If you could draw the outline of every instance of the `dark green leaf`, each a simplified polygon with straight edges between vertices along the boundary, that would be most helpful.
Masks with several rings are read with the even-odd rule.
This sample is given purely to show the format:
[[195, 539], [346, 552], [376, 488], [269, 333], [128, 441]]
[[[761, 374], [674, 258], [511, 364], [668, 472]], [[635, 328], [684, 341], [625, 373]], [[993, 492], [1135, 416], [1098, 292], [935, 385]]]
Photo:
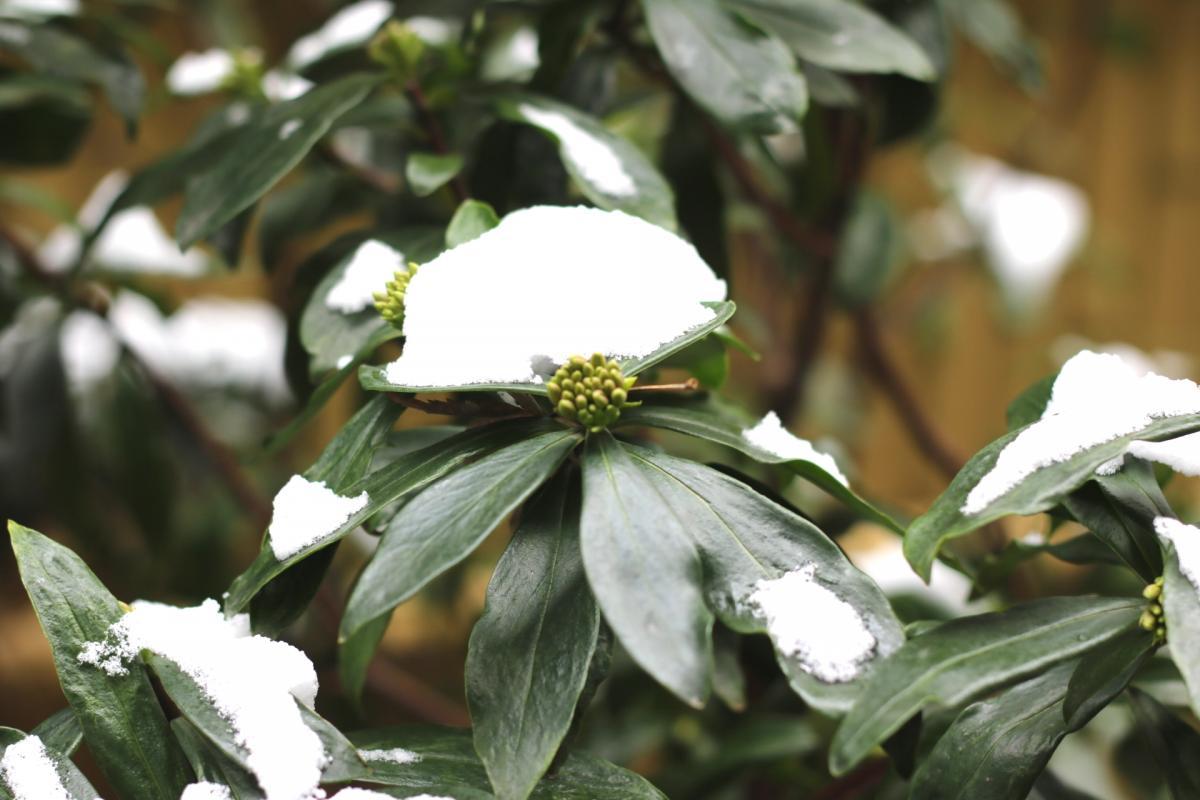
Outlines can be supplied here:
[[28, 167], [61, 163], [73, 155], [86, 133], [92, 114], [91, 100], [86, 90], [75, 82], [44, 75], [18, 74], [0, 78], [0, 128], [9, 133], [0, 139], [0, 161]]
[[[1193, 710], [1200, 709], [1200, 597], [1195, 586], [1181, 568], [1178, 553], [1173, 543], [1163, 537], [1161, 541], [1164, 564], [1163, 570], [1164, 584], [1160, 601], [1164, 610], [1170, 653], [1182, 676], [1187, 688]], [[1196, 535], [1195, 530], [1188, 530], [1187, 535]]]
[[179, 717], [171, 722], [171, 729], [187, 757], [198, 780], [224, 785], [230, 789], [233, 800], [263, 800], [264, 796], [252, 774], [209, 742], [199, 730], [185, 718]]
[[844, 77], [834, 72], [807, 62], [802, 68], [813, 100], [822, 105], [834, 108], [847, 108], [856, 106], [862, 101], [857, 90], [851, 82]]
[[[46, 745], [45, 751], [48, 758], [53, 762], [55, 769], [69, 800], [98, 800], [97, 793], [84, 776], [66, 755]], [[0, 727], [0, 758], [2, 758], [9, 747], [17, 744], [27, 738], [22, 732], [11, 728]], [[0, 770], [0, 796], [7, 792], [9, 797], [16, 796], [16, 789], [7, 782], [4, 770]], [[33, 800], [28, 793], [22, 791], [19, 800]]]
[[470, 241], [499, 225], [499, 217], [489, 204], [478, 200], [465, 200], [456, 210], [445, 232], [445, 243], [447, 248], [453, 248]]
[[797, 70], [794, 56], [786, 46], [773, 37], [759, 33], [730, 16], [715, 0], [642, 0], [649, 28], [665, 64], [677, 81], [698, 103], [724, 122], [734, 127], [761, 134], [795, 131], [807, 107], [807, 92], [804, 78]]
[[1126, 456], [1124, 467], [1112, 475], [1099, 475], [1064, 499], [1063, 505], [1077, 521], [1085, 526], [1110, 547], [1118, 556], [1147, 582], [1151, 582], [1162, 573], [1162, 558], [1153, 527], [1154, 518], [1161, 516], [1174, 516], [1156, 481], [1153, 468], [1149, 463]]
[[734, 711], [744, 711], [746, 707], [746, 678], [740, 663], [740, 638], [736, 633], [724, 625], [716, 624], [713, 631], [713, 691], [727, 707]]
[[21, 576], [52, 649], [59, 680], [89, 745], [106, 777], [122, 796], [135, 800], [176, 800], [189, 779], [187, 764], [170, 737], [167, 722], [145, 672], [139, 664], [132, 664], [125, 675], [110, 675], [101, 669], [78, 662], [77, 656], [86, 643], [104, 641], [110, 626], [122, 618], [118, 603], [80, 559], [68, 549], [32, 530], [10, 522], [9, 531]]
[[587, 583], [579, 551], [579, 488], [570, 486], [570, 475], [564, 474], [554, 480], [525, 510], [520, 526], [497, 566], [489, 585], [484, 612], [471, 633], [466, 666], [467, 697], [473, 722], [475, 746], [500, 800], [524, 800], [547, 769], [569, 728], [586, 680], [599, 629], [599, 612]]
[[1094, 796], [1068, 786], [1061, 781], [1050, 770], [1044, 770], [1037, 779], [1032, 790], [1025, 800], [1097, 800]]
[[857, 309], [877, 299], [886, 284], [896, 257], [901, 235], [890, 206], [882, 197], [864, 190], [858, 194], [842, 233], [834, 268], [834, 290], [839, 301], [848, 308]]
[[763, 464], [778, 464], [818, 486], [864, 518], [882, 525], [898, 533], [904, 533], [904, 528], [883, 512], [861, 498], [836, 477], [814, 462], [787, 459], [758, 447], [748, 440], [742, 432], [751, 425], [709, 402], [689, 402], [674, 404], [648, 404], [623, 411], [618, 426], [633, 425], [656, 427], [679, 432], [728, 446]]
[[31, 734], [39, 737], [48, 748], [68, 757], [72, 756], [81, 744], [83, 737], [83, 731], [78, 719], [74, 712], [71, 708], [64, 708], [42, 722], [32, 730]]
[[896, 653], [877, 667], [873, 677], [835, 734], [830, 755], [831, 770], [840, 775], [855, 765], [924, 706], [935, 702], [944, 706], [961, 703], [990, 688], [1027, 676], [1107, 641], [1134, 625], [1143, 605], [1137, 600], [1084, 597], [1055, 597], [1027, 603], [1006, 611], [951, 620], [909, 641]]
[[588, 580], [608, 623], [634, 660], [664, 686], [693, 707], [702, 707], [710, 689], [712, 615], [704, 604], [702, 560], [691, 533], [676, 515], [664, 515], [664, 501], [659, 491], [645, 480], [645, 471], [609, 433], [604, 432], [589, 437], [583, 461], [583, 505], [581, 523], [582, 549]]
[[408, 156], [405, 166], [405, 176], [411, 190], [417, 197], [424, 197], [432, 194], [452, 180], [461, 170], [464, 164], [463, 156], [456, 154], [440, 154], [415, 152]]
[[1054, 383], [1057, 378], [1057, 372], [1044, 377], [1023, 391], [1016, 399], [1011, 402], [1006, 411], [1007, 430], [1012, 431], [1037, 421], [1043, 416], [1046, 407], [1050, 400]]
[[[364, 569], [349, 598], [341, 626], [341, 638], [348, 638], [419, 591], [425, 584], [467, 556], [512, 511], [550, 477], [580, 440], [578, 432], [559, 429], [532, 437], [500, 449], [434, 483], [405, 506], [389, 524], [371, 561]], [[432, 446], [439, 451], [447, 451], [447, 442]]]
[[1150, 751], [1156, 765], [1165, 775], [1174, 800], [1189, 800], [1200, 796], [1200, 734], [1188, 724], [1170, 712], [1151, 696], [1135, 688], [1130, 688], [1127, 695], [1144, 742]]
[[595, 118], [572, 107], [547, 98], [530, 95], [508, 95], [497, 101], [498, 113], [511, 120], [535, 126], [556, 140], [565, 167], [584, 195], [599, 208], [624, 211], [671, 230], [676, 226], [673, 194], [670, 186], [647, 157], [631, 142], [609, 131]]
[[934, 79], [936, 73], [928, 57], [918, 44], [863, 5], [843, 0], [724, 0], [727, 7], [742, 14], [752, 22], [786, 41], [801, 58], [834, 70], [853, 72], [896, 72], [918, 80], [927, 81]]
[[344, 695], [361, 712], [362, 694], [371, 662], [385, 633], [391, 618], [391, 614], [384, 614], [362, 627], [355, 633], [339, 642], [338, 655], [339, 675]]
[[703, 388], [717, 391], [724, 383], [729, 373], [729, 356], [724, 341], [714, 333], [698, 341], [661, 363], [662, 368], [675, 368], [684, 369], [699, 381]]
[[380, 80], [377, 75], [357, 74], [315, 88], [298, 98], [269, 108], [258, 118], [242, 128], [210, 167], [186, 188], [184, 205], [176, 227], [176, 237], [181, 247], [185, 248], [206, 237], [256, 201], [299, 162], [341, 116], [361, 102]]
[[1072, 673], [1062, 704], [1062, 715], [1068, 730], [1078, 730], [1127, 686], [1137, 671], [1154, 652], [1154, 637], [1152, 633], [1136, 628], [1124, 633], [1104, 646], [1084, 655]]

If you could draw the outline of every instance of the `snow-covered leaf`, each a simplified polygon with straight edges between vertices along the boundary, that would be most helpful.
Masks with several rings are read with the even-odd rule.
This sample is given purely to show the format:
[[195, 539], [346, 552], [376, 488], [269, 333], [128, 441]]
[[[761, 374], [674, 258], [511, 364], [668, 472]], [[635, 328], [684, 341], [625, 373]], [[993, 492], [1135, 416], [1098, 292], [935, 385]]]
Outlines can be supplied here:
[[14, 800], [97, 800], [97, 794], [86, 778], [65, 755], [51, 749], [37, 735], [26, 735], [12, 728], [0, 727], [0, 792], [6, 792]]
[[1171, 654], [1187, 685], [1193, 709], [1200, 709], [1200, 527], [1189, 525], [1168, 517], [1160, 517], [1153, 522], [1162, 546], [1164, 565], [1163, 572], [1164, 584], [1160, 601], [1165, 613], [1168, 643]]
[[327, 19], [320, 28], [296, 40], [290, 49], [287, 60], [292, 69], [300, 70], [332, 54], [348, 49], [364, 45], [393, 13], [393, 4], [387, 0], [360, 0], [341, 9]]

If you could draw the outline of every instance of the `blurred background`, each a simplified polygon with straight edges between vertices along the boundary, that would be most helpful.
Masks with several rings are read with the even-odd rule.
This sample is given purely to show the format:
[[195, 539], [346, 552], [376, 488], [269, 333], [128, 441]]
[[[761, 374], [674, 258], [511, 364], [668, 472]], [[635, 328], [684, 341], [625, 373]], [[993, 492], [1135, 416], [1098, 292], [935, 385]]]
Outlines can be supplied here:
[[[1200, 268], [1200, 90], [1200, 3], [1187, 0], [1021, 0], [1014, 4], [1043, 76], [1013, 75], [976, 47], [958, 46], [940, 104], [917, 135], [877, 151], [866, 177], [874, 196], [888, 200], [895, 246], [885, 295], [875, 308], [878, 339], [895, 374], [873, 379], [851, 315], [831, 309], [825, 334], [810, 347], [802, 338], [802, 280], [789, 293], [761, 216], [738, 205], [725, 210], [736, 332], [764, 357], [734, 354], [726, 393], [757, 413], [778, 410], [794, 431], [835, 453], [860, 492], [907, 520], [928, 507], [962, 460], [1005, 431], [1005, 408], [1018, 393], [1082, 348], [1114, 350], [1163, 375], [1200, 379]], [[76, 549], [118, 596], [190, 602], [219, 594], [256, 554], [275, 490], [311, 461], [362, 399], [352, 380], [282, 448], [264, 445], [296, 416], [310, 387], [295, 377], [295, 278], [308, 257], [344, 232], [370, 224], [370, 212], [318, 215], [293, 235], [243, 250], [231, 270], [205, 252], [179, 253], [168, 236], [180, 205], [177, 198], [125, 223], [96, 250], [108, 262], [113, 317], [151, 372], [131, 365], [98, 317], [5, 300], [0, 335], [0, 514], [42, 530]], [[149, 94], [136, 141], [107, 105], [97, 103], [70, 161], [34, 168], [0, 164], [0, 221], [9, 243], [32, 249], [50, 269], [80, 246], [68, 220], [111, 197], [121, 178], [177, 148], [220, 103], [217, 97], [173, 98], [163, 81], [178, 54], [253, 41], [274, 64], [297, 38], [321, 26], [336, 4], [314, 0], [210, 1], [147, 5], [133, 13]], [[806, 767], [772, 760], [818, 747], [820, 723], [788, 717], [794, 699], [772, 695], [761, 701], [772, 713], [739, 721], [721, 711], [687, 712], [632, 671], [617, 673], [598, 702], [587, 746], [648, 773], [674, 796], [776, 796], [701, 793], [710, 776], [693, 766], [705, 760], [715, 775], [740, 756], [713, 752], [706, 730], [739, 725], [745, 763], [771, 764], [781, 780]], [[479, 553], [396, 613], [368, 682], [367, 718], [467, 724], [461, 672], [466, 640], [507, 532], [499, 531]], [[0, 710], [3, 723], [27, 729], [63, 705], [47, 647], [17, 578], [10, 551], [0, 547]], [[947, 613], [967, 609], [966, 582], [945, 575], [931, 594], [918, 589], [887, 533], [834, 517], [839, 540], [889, 591], [914, 593]], [[366, 536], [341, 550], [326, 592], [294, 632], [332, 685], [337, 605], [371, 541]], [[1138, 796], [1088, 749], [1094, 743], [1116, 748], [1122, 726], [1102, 717], [1055, 756], [1056, 773], [1103, 796]], [[1010, 575], [1011, 596], [1103, 586], [1103, 577], [1040, 559]], [[654, 105], [610, 109], [609, 125], [639, 142]], [[1169, 494], [1183, 519], [1200, 512], [1198, 482], [1177, 480]], [[283, 198], [259, 214], [249, 234], [262, 240], [288, 208]], [[1002, 533], [1012, 539], [1048, 529], [1044, 520], [1008, 520]], [[789, 498], [815, 515], [836, 513], [797, 487], [782, 487]], [[0, 127], [0, 150], [11, 163], [15, 127]], [[785, 161], [799, 144], [783, 135], [769, 145]], [[770, 662], [760, 643], [745, 643], [745, 660]], [[913, 437], [914, 415], [898, 397], [911, 401], [928, 431]], [[410, 411], [400, 424], [420, 426], [422, 415]]]

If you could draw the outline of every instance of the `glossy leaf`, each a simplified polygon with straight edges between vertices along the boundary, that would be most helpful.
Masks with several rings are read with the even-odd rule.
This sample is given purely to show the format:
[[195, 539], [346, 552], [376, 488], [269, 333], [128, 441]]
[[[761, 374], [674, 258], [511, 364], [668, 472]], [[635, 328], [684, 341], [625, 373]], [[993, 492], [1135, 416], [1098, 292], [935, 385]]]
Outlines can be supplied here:
[[461, 171], [464, 164], [463, 156], [456, 154], [443, 154], [414, 152], [409, 155], [405, 165], [405, 176], [411, 190], [417, 197], [424, 197], [432, 194], [448, 183]]
[[1155, 651], [1153, 633], [1136, 628], [1124, 633], [1104, 646], [1085, 654], [1072, 673], [1062, 704], [1062, 715], [1069, 730], [1079, 729], [1128, 685], [1138, 670]]
[[1112, 475], [1099, 476], [1068, 496], [1062, 503], [1072, 516], [1112, 548], [1123, 561], [1147, 582], [1155, 580], [1163, 571], [1161, 554], [1152, 524], [1157, 516], [1174, 516], [1157, 483], [1152, 465], [1144, 461], [1127, 457], [1124, 467]]
[[68, 757], [72, 756], [82, 742], [83, 736], [83, 731], [78, 719], [73, 710], [69, 707], [60, 710], [36, 726], [31, 732], [42, 740], [46, 747]]
[[568, 486], [568, 476], [559, 476], [525, 509], [520, 526], [497, 565], [489, 585], [484, 612], [471, 633], [466, 665], [467, 698], [473, 722], [475, 747], [486, 768], [498, 799], [525, 800], [549, 765], [568, 731], [586, 681], [599, 629], [600, 615], [585, 576], [579, 550], [579, 488]]
[[171, 721], [171, 729], [187, 757], [198, 780], [223, 785], [230, 789], [231, 800], [264, 800], [264, 796], [254, 776], [212, 744], [193, 724], [182, 716]]
[[1151, 696], [1135, 688], [1130, 688], [1127, 695], [1143, 741], [1149, 750], [1155, 763], [1166, 777], [1166, 781], [1174, 800], [1187, 800], [1200, 796], [1200, 746], [1200, 733], [1172, 713]]
[[[69, 800], [98, 800], [98, 794], [85, 777], [67, 756], [46, 745], [46, 754], [53, 763], [57, 774]], [[0, 759], [5, 753], [9, 746], [15, 745], [27, 738], [25, 734], [12, 728], [0, 727]], [[7, 782], [4, 771], [0, 769], [0, 797], [7, 793], [10, 798], [16, 794], [15, 789]], [[21, 800], [28, 796], [23, 794]]]
[[499, 217], [489, 204], [476, 200], [468, 200], [459, 205], [449, 223], [444, 234], [446, 247], [453, 248], [470, 241], [499, 225]]
[[1164, 565], [1163, 570], [1164, 585], [1160, 601], [1165, 613], [1169, 651], [1187, 686], [1193, 710], [1200, 709], [1200, 597], [1195, 586], [1181, 568], [1177, 551], [1173, 543], [1161, 538]]
[[1107, 599], [1086, 596], [1048, 598], [1013, 607], [1007, 611], [954, 619], [908, 641], [898, 652], [878, 666], [873, 677], [835, 733], [830, 756], [831, 769], [838, 775], [850, 769], [924, 706], [933, 703], [945, 706], [961, 703], [993, 687], [1030, 675], [1110, 640], [1135, 624], [1143, 606], [1141, 600]]
[[122, 617], [118, 603], [76, 554], [36, 532], [10, 522], [9, 531], [21, 576], [53, 652], [59, 682], [81, 726], [90, 749], [110, 783], [129, 800], [176, 800], [189, 779], [187, 764], [169, 734], [167, 722], [143, 667], [133, 663], [125, 675], [110, 675], [101, 669], [80, 663], [76, 658], [86, 643], [105, 640], [109, 627]]
[[928, 81], [934, 79], [935, 72], [929, 58], [917, 43], [865, 6], [845, 0], [724, 0], [727, 7], [742, 14], [753, 23], [783, 39], [803, 59], [833, 70], [852, 72], [896, 72], [917, 80]]
[[807, 107], [807, 92], [804, 77], [797, 69], [794, 55], [778, 39], [750, 28], [725, 11], [716, 0], [642, 0], [648, 26], [665, 64], [675, 79], [694, 100], [723, 122], [734, 127], [761, 134], [795, 131]]
[[[371, 561], [366, 565], [349, 598], [339, 633], [344, 640], [415, 594], [428, 582], [470, 554], [473, 549], [554, 472], [580, 440], [577, 431], [559, 429], [531, 437], [499, 449], [439, 480], [407, 504], [390, 522]], [[432, 447], [440, 452], [448, 449], [445, 442]]]
[[185, 248], [209, 235], [257, 200], [296, 165], [327, 132], [339, 117], [360, 103], [380, 80], [376, 75], [356, 74], [316, 87], [298, 98], [273, 106], [239, 132], [208, 169], [187, 186], [184, 205], [176, 227], [176, 237], [181, 247]]
[[609, 210], [621, 210], [673, 230], [676, 224], [673, 191], [651, 161], [633, 144], [624, 138], [607, 130], [599, 120], [575, 108], [547, 98], [530, 95], [507, 95], [496, 102], [499, 113], [508, 119], [534, 126], [554, 138], [567, 171], [585, 196], [598, 207]]

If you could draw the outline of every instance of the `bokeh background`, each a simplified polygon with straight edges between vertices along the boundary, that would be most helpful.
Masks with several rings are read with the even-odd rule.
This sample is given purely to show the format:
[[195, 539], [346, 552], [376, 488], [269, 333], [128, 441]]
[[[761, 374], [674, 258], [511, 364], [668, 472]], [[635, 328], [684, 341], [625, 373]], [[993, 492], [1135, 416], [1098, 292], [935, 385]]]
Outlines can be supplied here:
[[[1016, 394], [1085, 346], [1115, 349], [1165, 374], [1200, 378], [1200, 3], [1188, 0], [1023, 0], [1015, 5], [1043, 60], [1044, 78], [1039, 89], [1023, 89], [980, 52], [960, 46], [943, 105], [927, 135], [882, 151], [871, 161], [867, 182], [897, 207], [906, 240], [878, 311], [881, 337], [904, 383], [947, 450], [963, 459], [1004, 431], [1004, 409]], [[271, 359], [282, 363], [289, 279], [309, 254], [345, 231], [367, 224], [369, 216], [342, 215], [273, 252], [264, 265], [250, 247], [236, 271], [217, 269], [201, 278], [140, 275], [124, 278], [166, 309], [201, 302], [197, 318], [222, 320], [242, 362], [214, 362], [234, 385], [182, 374], [167, 376], [189, 409], [178, 410], [140, 376], [117, 369], [117, 378], [78, 401], [82, 379], [76, 372], [49, 374], [32, 416], [21, 401], [15, 372], [31, 346], [15, 335], [0, 343], [0, 510], [75, 547], [119, 596], [192, 601], [219, 593], [256, 553], [271, 496], [290, 474], [306, 467], [362, 399], [355, 386], [342, 389], [322, 412], [282, 451], [265, 453], [263, 439], [286, 425], [297, 409]], [[104, 107], [69, 164], [29, 171], [0, 167], [0, 221], [31, 245], [41, 248], [58, 225], [53, 208], [78, 209], [114, 168], [133, 171], [183, 142], [217, 103], [212, 98], [172, 99], [162, 85], [163, 74], [177, 53], [237, 42], [259, 42], [271, 62], [329, 15], [329, 4], [315, 0], [192, 3], [186, 12], [155, 14], [148, 52], [140, 60], [151, 83], [150, 102], [136, 141], [127, 140], [122, 122]], [[785, 410], [795, 432], [812, 437], [837, 453], [863, 494], [911, 517], [923, 510], [949, 481], [911, 436], [911, 420], [857, 366], [861, 359], [851, 319], [834, 311], [797, 403]], [[466, 723], [460, 667], [492, 564], [507, 534], [501, 531], [464, 566], [397, 611], [368, 685], [368, 713], [373, 719]], [[747, 209], [730, 209], [735, 329], [765, 356], [758, 363], [736, 354], [729, 392], [757, 412], [765, 412], [801, 347], [795, 293], [784, 291], [760, 221]], [[0, 712], [4, 723], [28, 729], [62, 705], [49, 653], [6, 548], [0, 548]], [[662, 741], [695, 742], [697, 735], [683, 712], [668, 723], [623, 726], [613, 742], [595, 742], [652, 774], [668, 760]], [[348, 547], [313, 612], [295, 633], [334, 682], [331, 634], [341, 596], [363, 551]], [[895, 543], [880, 532], [856, 525], [842, 539], [844, 545], [900, 583], [907, 580], [896, 562]], [[1090, 579], [1065, 566], [1038, 563], [1023, 569], [1018, 580], [1082, 586]], [[1112, 777], [1090, 775], [1084, 753], [1068, 774], [1097, 791], [1129, 791]], [[1171, 496], [1184, 518], [1200, 509], [1197, 483], [1181, 480], [1171, 487]], [[213, 298], [262, 302], [226, 316], [203, 317]], [[103, 358], [87, 325], [72, 333], [83, 360]], [[1014, 537], [1045, 528], [1044, 521], [1014, 519], [1004, 527]], [[178, 201], [157, 208], [169, 231]], [[40, 212], [25, 203], [31, 195], [56, 199]], [[422, 424], [418, 413], [404, 415], [404, 426]], [[212, 439], [197, 446], [195, 425]], [[802, 505], [821, 502], [807, 495], [792, 497]], [[1075, 757], [1067, 746], [1055, 763]]]

